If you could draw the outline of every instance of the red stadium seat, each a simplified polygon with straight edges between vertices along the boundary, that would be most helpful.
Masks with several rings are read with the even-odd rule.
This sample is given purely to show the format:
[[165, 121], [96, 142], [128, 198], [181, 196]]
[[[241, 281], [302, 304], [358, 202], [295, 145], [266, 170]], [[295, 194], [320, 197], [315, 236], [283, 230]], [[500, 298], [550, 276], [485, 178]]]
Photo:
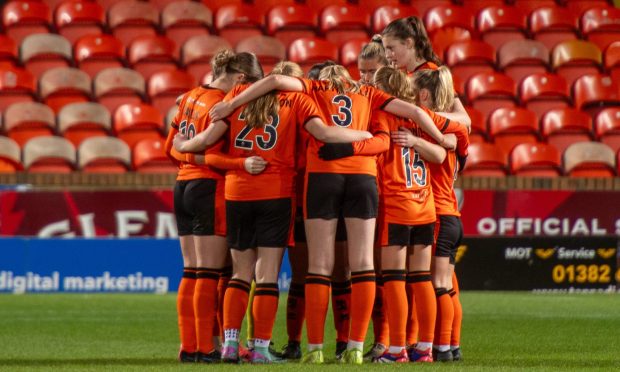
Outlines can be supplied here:
[[568, 9], [561, 7], [545, 7], [534, 10], [529, 17], [530, 30], [535, 40], [542, 42], [551, 51], [558, 43], [566, 41], [578, 39], [578, 18]]
[[575, 81], [573, 88], [573, 95], [576, 107], [587, 112], [593, 116], [600, 112], [604, 107], [611, 106], [620, 106], [619, 85], [608, 75], [585, 75]]
[[494, 144], [482, 143], [471, 143], [468, 148], [468, 155], [466, 165], [461, 174], [465, 176], [486, 177], [505, 177], [507, 173], [508, 165], [506, 153], [504, 151]]
[[483, 115], [480, 111], [469, 106], [465, 106], [467, 113], [470, 118], [471, 122], [471, 131], [469, 135], [469, 139], [471, 143], [480, 142], [487, 142], [487, 124]]
[[241, 40], [252, 36], [261, 35], [264, 24], [264, 14], [259, 13], [251, 5], [241, 4], [224, 5], [217, 10], [215, 21], [215, 27], [221, 37], [225, 38], [230, 44], [235, 45]]
[[138, 104], [143, 102], [146, 93], [145, 86], [145, 80], [140, 74], [133, 70], [124, 68], [110, 68], [101, 71], [96, 77], [94, 81], [94, 95], [96, 100], [107, 108], [110, 112], [114, 112], [120, 105], [127, 103]]
[[211, 10], [201, 3], [192, 1], [183, 0], [171, 2], [164, 8], [161, 14], [162, 26], [165, 32], [165, 36], [174, 41], [179, 48], [188, 40], [192, 37], [196, 36], [209, 34], [209, 30], [212, 26], [213, 20], [213, 16]]
[[[484, 42], [477, 40], [458, 42], [451, 45], [446, 52], [446, 60], [447, 64], [450, 68], [452, 75], [458, 77], [464, 84], [475, 74], [484, 72], [489, 73], [493, 73], [496, 60], [496, 54], [494, 48], [490, 45]], [[463, 87], [458, 87], [457, 90], [464, 91]]]
[[577, 40], [573, 40], [560, 43], [552, 50], [552, 66], [555, 72], [565, 78], [570, 87], [576, 79], [586, 74], [595, 74], [600, 72], [602, 65], [602, 54], [599, 48], [594, 44], [585, 41]]
[[557, 177], [561, 175], [561, 159], [560, 152], [554, 147], [550, 145], [542, 143], [522, 143], [515, 146], [510, 155], [510, 159], [511, 173], [523, 177]]
[[165, 141], [162, 139], [145, 139], [138, 142], [133, 149], [133, 166], [136, 171], [142, 173], [175, 173], [179, 170], [171, 161], [165, 153]]
[[554, 146], [562, 154], [566, 148], [573, 143], [587, 141], [591, 141], [593, 130], [591, 117], [587, 114], [579, 110], [570, 108], [558, 109], [548, 111], [543, 117], [541, 121], [542, 132], [543, 136], [549, 144]]
[[23, 146], [23, 153], [22, 158], [25, 169], [32, 173], [70, 173], [76, 168], [76, 151], [74, 146], [64, 138], [55, 136], [46, 136], [42, 137], [37, 137], [30, 140]]
[[105, 13], [104, 8], [96, 2], [92, 1], [75, 1], [69, 0], [63, 2], [56, 7], [55, 12], [55, 25], [59, 34], [63, 36], [73, 44], [80, 38], [89, 35], [97, 35], [102, 34], [106, 24]]
[[175, 103], [178, 96], [196, 87], [197, 83], [191, 74], [184, 71], [164, 71], [154, 74], [148, 81], [147, 91], [151, 101], [152, 105], [160, 111], [162, 118]]
[[564, 78], [558, 75], [547, 73], [541, 74], [533, 74], [523, 79], [519, 88], [521, 101], [526, 108], [535, 112], [538, 117], [542, 117], [547, 110], [565, 108], [569, 106], [571, 102], [569, 87]]
[[[447, 6], [452, 5], [453, 1], [447, 0], [411, 0], [412, 5], [416, 7], [420, 14], [423, 15], [427, 14], [431, 9], [437, 6]], [[408, 1], [402, 1], [400, 2], [408, 3]]]
[[485, 118], [488, 118], [490, 113], [496, 108], [501, 107], [511, 107], [515, 106], [515, 102], [516, 89], [514, 81], [509, 77], [500, 73], [480, 73], [471, 77], [467, 83], [467, 93], [468, 99], [473, 107], [481, 111]]
[[614, 177], [616, 168], [615, 159], [615, 155], [611, 148], [599, 142], [581, 142], [573, 144], [566, 149], [563, 155], [563, 164], [566, 175], [573, 177], [606, 178]]
[[601, 7], [591, 8], [585, 11], [581, 17], [581, 31], [587, 38], [591, 42], [597, 45], [601, 50], [605, 50], [612, 42], [620, 40], [620, 9], [606, 6], [607, 7]]
[[[424, 18], [424, 22], [426, 30], [431, 37], [436, 30], [443, 28], [459, 28], [467, 30], [472, 34], [475, 30], [475, 19], [473, 14], [468, 9], [454, 5], [447, 4], [433, 7], [426, 12]], [[422, 9], [417, 8], [422, 12]]]
[[201, 2], [205, 5], [214, 13], [221, 7], [225, 5], [236, 4], [240, 4], [245, 2], [245, 0], [201, 0]]
[[31, 73], [21, 68], [8, 66], [0, 69], [0, 111], [4, 111], [8, 106], [14, 103], [33, 101], [36, 93], [35, 79]]
[[204, 76], [211, 71], [211, 66], [210, 64], [212, 57], [220, 51], [226, 49], [232, 49], [232, 46], [225, 39], [215, 36], [207, 35], [193, 37], [182, 46], [182, 60], [185, 68], [197, 81], [201, 81]]
[[155, 107], [145, 104], [125, 104], [118, 107], [114, 115], [114, 121], [113, 126], [118, 138], [124, 141], [132, 149], [138, 141], [148, 138], [157, 139], [162, 138], [163, 128], [163, 115]]
[[312, 37], [316, 36], [318, 28], [318, 11], [305, 5], [293, 4], [287, 5], [277, 6], [271, 9], [267, 16], [267, 30], [270, 35], [277, 38], [288, 47], [293, 41], [299, 38]]
[[505, 74], [509, 76], [518, 84], [527, 76], [537, 73], [543, 73], [547, 72], [549, 64], [549, 51], [541, 42], [530, 40], [515, 40], [507, 42], [501, 46], [498, 52], [498, 66]]
[[111, 7], [117, 3], [122, 2], [127, 0], [97, 0], [98, 3], [105, 9], [106, 13], [108, 12]]
[[126, 47], [136, 38], [143, 36], [156, 36], [159, 20], [159, 11], [152, 5], [147, 2], [139, 1], [127, 0], [114, 4], [108, 11], [108, 24], [114, 36], [121, 40]]
[[301, 38], [292, 43], [289, 48], [288, 55], [290, 60], [299, 64], [305, 72], [314, 64], [328, 60], [338, 61], [338, 47], [334, 44], [325, 40], [317, 38]]
[[99, 35], [88, 35], [81, 38], [75, 43], [74, 50], [74, 58], [79, 68], [88, 74], [91, 78], [95, 78], [96, 75], [104, 69], [124, 66], [125, 56], [125, 48], [120, 40], [110, 35], [104, 34]]
[[5, 34], [10, 37], [19, 45], [25, 37], [32, 34], [47, 33], [50, 31], [51, 21], [51, 13], [49, 8], [44, 2], [32, 1], [10, 1], [5, 4], [3, 8], [3, 29]]
[[603, 110], [596, 116], [595, 121], [596, 133], [599, 140], [611, 148], [614, 152], [618, 152], [620, 149], [620, 108], [615, 107], [613, 108], [607, 108]]
[[432, 45], [433, 49], [437, 55], [441, 60], [445, 60], [445, 53], [450, 46], [458, 42], [469, 42], [472, 38], [471, 34], [468, 30], [459, 28], [442, 28], [435, 31], [432, 37]]
[[128, 59], [133, 69], [138, 72], [147, 80], [156, 72], [176, 70], [178, 67], [177, 63], [178, 57], [176, 44], [171, 40], [162, 36], [144, 36], [133, 39], [135, 40], [128, 46]]
[[77, 150], [79, 162], [78, 164], [81, 171], [87, 173], [111, 173], [113, 174], [124, 173], [131, 168], [131, 151], [127, 144], [117, 138], [111, 137], [92, 137], [83, 141], [80, 145]]
[[465, 1], [461, 0], [453, 1], [453, 3], [460, 4], [464, 7], [470, 12], [475, 15], [477, 15], [485, 8], [493, 6], [501, 6], [505, 5], [504, 0], [467, 0]]
[[306, 5], [307, 5], [312, 8], [317, 10], [318, 12], [322, 11], [325, 7], [332, 5], [345, 5], [347, 2], [347, 0], [305, 0]]
[[370, 30], [370, 15], [368, 11], [361, 7], [353, 5], [332, 5], [323, 9], [320, 18], [320, 29], [327, 40], [341, 46], [345, 42], [352, 39], [361, 38], [367, 38]]
[[535, 114], [531, 111], [521, 108], [497, 108], [491, 115], [489, 119], [489, 130], [495, 144], [508, 153], [517, 145], [523, 143], [534, 143], [538, 142], [538, 120]]
[[4, 136], [0, 136], [0, 173], [14, 173], [23, 170], [23, 166], [21, 162], [21, 155], [20, 146], [13, 140]]
[[54, 134], [55, 124], [55, 119], [54, 112], [47, 106], [43, 104], [34, 102], [23, 102], [21, 103], [16, 103], [8, 107], [4, 113], [4, 130], [9, 138], [13, 139], [18, 145], [22, 146], [31, 139], [40, 136], [50, 136]]
[[591, 8], [598, 7], [602, 8], [609, 7], [610, 1], [606, 0], [560, 0], [560, 3], [564, 3], [567, 9], [571, 11], [578, 16], [582, 14], [587, 10]]
[[286, 59], [286, 46], [276, 38], [262, 35], [258, 35], [240, 41], [235, 48], [236, 52], [245, 52], [254, 53], [257, 57], [265, 73], [270, 72], [277, 63]]
[[398, 0], [354, 0], [349, 2], [354, 4], [371, 12], [373, 12], [378, 8], [384, 6], [397, 6], [402, 3]]
[[18, 58], [17, 46], [13, 39], [5, 35], [0, 35], [0, 70], [4, 67], [9, 67], [16, 66]]
[[518, 8], [522, 11], [527, 15], [531, 14], [534, 10], [544, 7], [557, 7], [555, 0], [512, 0], [513, 5]]
[[617, 41], [610, 44], [605, 51], [604, 59], [605, 63], [605, 68], [612, 77], [613, 81], [620, 81], [620, 41]]
[[90, 100], [91, 92], [91, 78], [84, 72], [75, 68], [64, 68], [62, 67], [49, 70], [42, 75], [39, 81], [39, 94], [43, 102], [52, 108], [57, 114], [63, 106], [67, 104], [81, 102], [86, 102]]
[[81, 142], [88, 138], [102, 136], [107, 136], [112, 129], [110, 112], [102, 105], [90, 102], [65, 105], [58, 115], [58, 131], [68, 140], [76, 146], [79, 146]]
[[383, 5], [375, 8], [372, 14], [372, 34], [380, 34], [389, 23], [397, 19], [412, 16], [419, 16], [421, 15], [415, 7], [400, 3], [396, 4]]
[[481, 10], [477, 18], [478, 29], [481, 35], [482, 40], [492, 45], [497, 49], [503, 44], [509, 41], [525, 39], [527, 27], [527, 17], [519, 8], [504, 6], [490, 6]]
[[254, 8], [256, 9], [258, 13], [267, 15], [272, 9], [278, 6], [293, 6], [297, 4], [297, 0], [263, 0], [259, 1], [254, 1], [253, 4]]
[[53, 34], [34, 34], [24, 38], [20, 47], [20, 60], [26, 69], [36, 76], [40, 76], [46, 71], [58, 67], [67, 67], [71, 65], [72, 59], [72, 47], [68, 40], [61, 36]]
[[358, 67], [358, 57], [362, 50], [365, 45], [369, 43], [368, 37], [367, 39], [354, 39], [344, 43], [340, 49], [340, 64], [347, 68], [351, 76], [355, 80], [360, 80], [360, 73]]

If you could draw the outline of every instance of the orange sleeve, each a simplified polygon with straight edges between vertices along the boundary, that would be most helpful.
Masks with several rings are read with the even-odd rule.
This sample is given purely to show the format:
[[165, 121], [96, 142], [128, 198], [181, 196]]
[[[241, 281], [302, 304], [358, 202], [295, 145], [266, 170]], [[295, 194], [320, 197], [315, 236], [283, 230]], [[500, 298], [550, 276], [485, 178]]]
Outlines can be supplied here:
[[216, 168], [228, 170], [243, 170], [244, 166], [245, 158], [232, 157], [232, 156], [221, 153], [214, 153], [205, 155], [205, 164]]
[[296, 103], [295, 111], [297, 122], [303, 127], [311, 119], [315, 117], [320, 118], [321, 116], [320, 112], [314, 101], [308, 96], [303, 94], [296, 94], [294, 95]]
[[383, 91], [373, 87], [367, 86], [368, 94], [367, 96], [370, 102], [371, 108], [372, 111], [383, 110], [388, 103], [396, 98]]
[[298, 80], [302, 83], [303, 87], [303, 93], [307, 94], [311, 94], [314, 88], [315, 83], [319, 83], [316, 81], [304, 78], [298, 78]]
[[390, 131], [388, 122], [386, 117], [387, 113], [380, 111], [375, 111], [372, 116], [370, 124], [370, 131], [374, 137], [366, 140], [352, 143], [355, 155], [376, 155], [384, 152], [388, 150], [390, 145]]
[[[443, 134], [455, 134], [457, 138], [457, 147], [456, 151], [457, 155], [462, 156], [467, 156], [468, 154], [469, 137], [468, 132], [466, 126], [458, 122], [452, 121], [444, 117], [445, 122], [442, 128], [439, 128]], [[442, 116], [436, 115], [440, 117]]]

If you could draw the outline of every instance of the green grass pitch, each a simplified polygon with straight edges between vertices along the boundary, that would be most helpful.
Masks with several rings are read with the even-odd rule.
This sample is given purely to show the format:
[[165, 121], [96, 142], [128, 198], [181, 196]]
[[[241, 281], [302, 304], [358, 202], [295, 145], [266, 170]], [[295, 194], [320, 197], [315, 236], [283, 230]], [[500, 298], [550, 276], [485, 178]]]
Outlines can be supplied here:
[[[462, 342], [464, 361], [459, 363], [426, 365], [366, 365], [359, 367], [330, 364], [323, 366], [308, 366], [295, 363], [274, 366], [230, 365], [180, 365], [175, 359], [178, 348], [178, 338], [176, 324], [175, 295], [122, 295], [106, 294], [84, 295], [73, 294], [45, 295], [0, 295], [0, 370], [20, 371], [31, 370], [120, 371], [239, 370], [316, 371], [385, 369], [422, 368], [429, 370], [553, 370], [620, 370], [620, 296], [612, 294], [568, 295], [495, 292], [464, 292], [462, 296], [464, 315]], [[273, 339], [278, 347], [286, 342], [285, 321], [285, 297], [282, 297]], [[326, 340], [334, 340], [334, 334], [330, 316], [326, 330]], [[327, 342], [326, 355], [333, 356], [333, 342]], [[369, 330], [369, 344], [373, 330]]]

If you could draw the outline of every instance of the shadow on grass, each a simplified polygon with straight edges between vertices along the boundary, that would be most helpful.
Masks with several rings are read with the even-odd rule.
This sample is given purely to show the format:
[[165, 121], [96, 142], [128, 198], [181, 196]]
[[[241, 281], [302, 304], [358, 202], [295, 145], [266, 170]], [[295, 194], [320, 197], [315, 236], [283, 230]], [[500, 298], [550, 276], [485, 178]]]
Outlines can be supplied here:
[[100, 365], [119, 365], [142, 366], [171, 365], [175, 365], [179, 364], [178, 360], [171, 358], [89, 358], [55, 359], [21, 359], [16, 358], [12, 359], [0, 359], [0, 366], [30, 366], [34, 367], [39, 366], [77, 366]]

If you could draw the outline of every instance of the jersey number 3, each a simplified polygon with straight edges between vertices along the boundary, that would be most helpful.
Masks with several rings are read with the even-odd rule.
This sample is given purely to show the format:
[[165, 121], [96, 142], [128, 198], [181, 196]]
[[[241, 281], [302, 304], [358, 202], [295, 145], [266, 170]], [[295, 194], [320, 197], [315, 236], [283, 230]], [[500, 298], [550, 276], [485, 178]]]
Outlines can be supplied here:
[[[265, 151], [270, 150], [274, 147], [277, 141], [277, 127], [279, 123], [279, 116], [272, 116], [271, 124], [266, 124], [262, 127], [264, 134], [262, 135], [256, 135], [255, 140], [256, 144], [260, 149]], [[246, 139], [247, 135], [255, 128], [245, 125], [235, 138], [235, 147], [247, 150], [253, 149], [254, 141]], [[241, 114], [238, 120], [243, 120], [245, 119]]]
[[353, 118], [352, 112], [351, 110], [352, 106], [352, 102], [351, 98], [345, 95], [335, 95], [331, 102], [338, 106], [338, 114], [331, 116], [332, 120], [335, 125], [343, 127], [347, 127], [351, 125]]
[[418, 186], [422, 187], [427, 185], [427, 173], [424, 160], [422, 160], [417, 152], [411, 148], [404, 147], [406, 148], [402, 148], [402, 157], [404, 168], [406, 184], [406, 188], [411, 188], [414, 181]]

